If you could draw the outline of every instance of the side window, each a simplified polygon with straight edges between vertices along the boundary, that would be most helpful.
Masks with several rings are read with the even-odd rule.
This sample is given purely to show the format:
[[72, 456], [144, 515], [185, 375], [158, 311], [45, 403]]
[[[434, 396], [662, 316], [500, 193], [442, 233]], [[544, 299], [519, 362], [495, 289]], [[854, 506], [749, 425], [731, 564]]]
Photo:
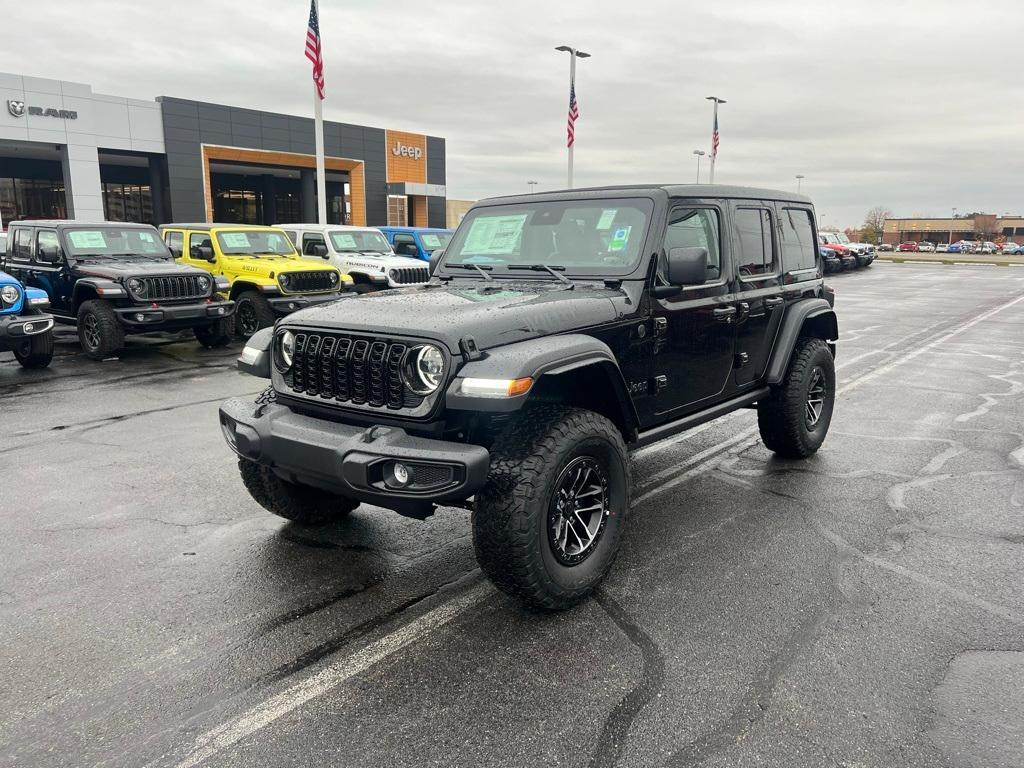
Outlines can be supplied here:
[[212, 247], [212, 241], [209, 233], [201, 232], [191, 233], [189, 237], [189, 249], [195, 246], [203, 246]]
[[291, 230], [285, 230], [285, 233], [288, 237], [292, 243], [292, 245], [298, 247], [297, 231]]
[[397, 254], [411, 256], [415, 257], [419, 255], [419, 252], [412, 234], [395, 234], [393, 242], [394, 249]]
[[302, 240], [303, 243], [302, 250], [303, 255], [315, 255], [314, 250], [314, 246], [319, 245], [327, 246], [323, 235], [318, 233], [304, 233]]
[[671, 248], [684, 247], [704, 247], [708, 253], [707, 281], [717, 281], [721, 275], [720, 225], [718, 211], [708, 208], [677, 208], [672, 210], [667, 228], [664, 247], [665, 251], [659, 262], [659, 277], [664, 277], [665, 271], [664, 257]]
[[736, 213], [736, 226], [739, 242], [739, 254], [736, 259], [740, 277], [752, 277], [774, 273], [774, 252], [772, 236], [772, 216], [766, 208], [737, 208]]
[[15, 259], [27, 261], [31, 259], [32, 253], [31, 243], [32, 239], [32, 230], [28, 228], [18, 228], [15, 233], [12, 251], [12, 255]]
[[810, 211], [805, 209], [789, 208], [781, 208], [782, 259], [783, 267], [786, 272], [814, 269], [817, 263], [817, 257]]
[[[40, 230], [37, 232], [36, 245], [36, 253], [37, 257], [44, 251], [49, 255], [52, 260], [56, 260], [56, 256], [60, 249], [58, 236], [55, 230]], [[38, 261], [44, 261], [44, 259], [39, 258]]]
[[167, 231], [165, 234], [165, 243], [175, 258], [182, 256], [184, 236], [182, 232], [178, 231]]

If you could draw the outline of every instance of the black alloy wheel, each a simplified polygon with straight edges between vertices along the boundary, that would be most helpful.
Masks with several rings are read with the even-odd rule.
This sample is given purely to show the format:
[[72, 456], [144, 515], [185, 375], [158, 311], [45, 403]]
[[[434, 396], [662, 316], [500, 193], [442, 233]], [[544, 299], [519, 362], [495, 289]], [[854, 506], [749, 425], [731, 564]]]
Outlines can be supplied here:
[[608, 495], [608, 481], [599, 463], [591, 456], [579, 456], [564, 468], [556, 482], [555, 491], [551, 499], [548, 520], [549, 544], [556, 559], [563, 565], [572, 566], [579, 564], [593, 552], [604, 531], [609, 512]]

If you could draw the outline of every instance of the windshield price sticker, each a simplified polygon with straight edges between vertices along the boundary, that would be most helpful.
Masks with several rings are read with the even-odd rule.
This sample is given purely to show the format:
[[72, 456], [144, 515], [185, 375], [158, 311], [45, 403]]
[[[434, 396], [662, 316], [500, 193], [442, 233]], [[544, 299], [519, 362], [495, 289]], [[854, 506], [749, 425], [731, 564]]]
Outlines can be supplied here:
[[98, 231], [69, 231], [68, 237], [75, 248], [82, 249], [107, 249], [107, 244], [102, 232]]
[[606, 230], [610, 229], [617, 213], [617, 209], [608, 209], [604, 210], [596, 226], [596, 230]]
[[508, 255], [514, 252], [520, 241], [521, 234], [528, 214], [490, 217], [482, 217], [475, 219], [468, 235], [464, 252], [476, 255]]
[[246, 233], [242, 232], [226, 232], [221, 235], [224, 245], [229, 248], [250, 248], [250, 242]]
[[441, 247], [440, 238], [435, 234], [421, 234], [421, 240], [425, 246], [430, 249], [437, 249]]
[[335, 233], [333, 237], [334, 242], [337, 248], [342, 249], [348, 248], [354, 250], [357, 246], [354, 235], [349, 234], [339, 233]]
[[626, 248], [631, 230], [631, 226], [626, 226], [616, 229], [607, 249], [611, 252], [623, 251]]
[[148, 243], [152, 243], [154, 240], [152, 234], [147, 232], [139, 232], [138, 236], [141, 241]]

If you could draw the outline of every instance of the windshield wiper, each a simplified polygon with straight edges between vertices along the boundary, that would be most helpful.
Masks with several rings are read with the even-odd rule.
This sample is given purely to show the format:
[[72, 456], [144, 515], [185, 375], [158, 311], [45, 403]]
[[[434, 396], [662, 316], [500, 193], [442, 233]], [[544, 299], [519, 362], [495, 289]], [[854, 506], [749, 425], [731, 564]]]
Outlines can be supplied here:
[[472, 263], [463, 263], [459, 264], [445, 264], [446, 267], [460, 269], [474, 269], [487, 281], [493, 281], [493, 277], [487, 272], [494, 269], [491, 266]]
[[562, 274], [558, 271], [565, 271], [565, 267], [560, 265], [549, 265], [541, 263], [533, 264], [511, 264], [506, 267], [510, 270], [546, 271], [564, 284], [571, 287], [575, 287], [574, 282]]

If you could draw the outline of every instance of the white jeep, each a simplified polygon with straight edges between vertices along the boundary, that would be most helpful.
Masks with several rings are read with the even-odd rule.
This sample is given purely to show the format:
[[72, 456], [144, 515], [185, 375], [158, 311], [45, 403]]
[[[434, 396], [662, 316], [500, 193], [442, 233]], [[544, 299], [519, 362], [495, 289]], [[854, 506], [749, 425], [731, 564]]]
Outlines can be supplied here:
[[353, 290], [358, 293], [422, 284], [429, 280], [429, 265], [420, 259], [396, 255], [384, 235], [377, 228], [339, 225], [296, 224], [280, 224], [303, 256], [324, 258], [354, 280]]

